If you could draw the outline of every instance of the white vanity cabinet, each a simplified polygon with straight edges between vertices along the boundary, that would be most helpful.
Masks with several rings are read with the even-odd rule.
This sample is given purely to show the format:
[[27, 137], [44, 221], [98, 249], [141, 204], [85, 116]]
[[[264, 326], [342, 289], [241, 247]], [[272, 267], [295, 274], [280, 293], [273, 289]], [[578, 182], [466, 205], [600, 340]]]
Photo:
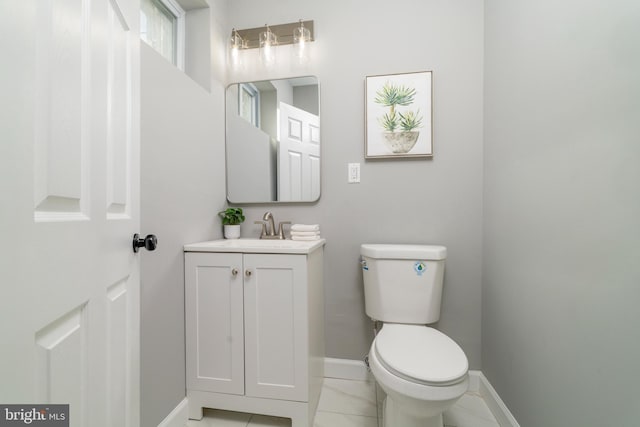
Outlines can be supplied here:
[[273, 248], [264, 242], [253, 248], [251, 239], [233, 244], [226, 241], [207, 242], [185, 246], [186, 374], [190, 418], [201, 419], [203, 408], [214, 408], [292, 418], [292, 427], [311, 427], [319, 398], [323, 375], [324, 347], [323, 326], [324, 320], [322, 272], [323, 244], [272, 243]]

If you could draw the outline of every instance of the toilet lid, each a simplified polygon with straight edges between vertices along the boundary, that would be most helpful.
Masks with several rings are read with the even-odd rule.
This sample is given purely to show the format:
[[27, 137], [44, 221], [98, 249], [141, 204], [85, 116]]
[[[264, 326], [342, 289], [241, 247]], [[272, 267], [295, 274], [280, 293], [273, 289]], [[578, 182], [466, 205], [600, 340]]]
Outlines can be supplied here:
[[468, 372], [468, 361], [462, 349], [449, 337], [437, 330], [429, 327], [416, 325], [385, 324], [375, 339], [375, 349], [382, 363], [389, 369], [404, 377], [422, 382], [438, 385], [442, 385], [456, 382]]

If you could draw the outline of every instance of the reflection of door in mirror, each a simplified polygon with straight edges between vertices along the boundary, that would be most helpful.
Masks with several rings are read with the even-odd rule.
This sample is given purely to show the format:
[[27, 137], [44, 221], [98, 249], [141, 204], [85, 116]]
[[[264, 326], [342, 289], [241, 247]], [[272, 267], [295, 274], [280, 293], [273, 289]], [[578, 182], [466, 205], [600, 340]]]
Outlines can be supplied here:
[[[320, 195], [320, 163], [319, 98], [318, 83], [316, 77], [302, 77], [278, 80], [249, 82], [230, 85], [227, 89], [226, 100], [226, 133], [227, 199], [234, 203], [257, 203], [287, 201], [308, 202], [317, 200]], [[286, 118], [287, 125], [281, 129], [281, 122]], [[281, 108], [288, 108], [284, 114]]]
[[319, 117], [281, 101], [280, 106], [280, 123], [278, 151], [278, 195], [280, 201], [294, 201], [317, 200], [320, 194], [320, 148]]

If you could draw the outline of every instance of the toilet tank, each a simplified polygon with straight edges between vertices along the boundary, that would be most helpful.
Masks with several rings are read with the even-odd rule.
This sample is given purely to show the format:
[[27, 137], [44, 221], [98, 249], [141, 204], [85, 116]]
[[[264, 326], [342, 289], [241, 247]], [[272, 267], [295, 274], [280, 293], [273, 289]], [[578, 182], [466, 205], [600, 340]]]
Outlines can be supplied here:
[[445, 246], [427, 245], [361, 244], [362, 269], [364, 284], [366, 314], [373, 319], [385, 322], [412, 324], [430, 324], [439, 320], [446, 253]]

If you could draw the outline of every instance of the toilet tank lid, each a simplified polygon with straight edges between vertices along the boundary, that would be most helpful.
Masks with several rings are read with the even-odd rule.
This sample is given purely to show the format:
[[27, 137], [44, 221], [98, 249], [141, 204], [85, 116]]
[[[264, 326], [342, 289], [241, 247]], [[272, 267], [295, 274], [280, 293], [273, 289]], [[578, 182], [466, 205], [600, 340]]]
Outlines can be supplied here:
[[378, 259], [408, 259], [431, 260], [442, 260], [446, 259], [447, 252], [446, 247], [438, 245], [397, 244], [361, 244], [361, 255]]

